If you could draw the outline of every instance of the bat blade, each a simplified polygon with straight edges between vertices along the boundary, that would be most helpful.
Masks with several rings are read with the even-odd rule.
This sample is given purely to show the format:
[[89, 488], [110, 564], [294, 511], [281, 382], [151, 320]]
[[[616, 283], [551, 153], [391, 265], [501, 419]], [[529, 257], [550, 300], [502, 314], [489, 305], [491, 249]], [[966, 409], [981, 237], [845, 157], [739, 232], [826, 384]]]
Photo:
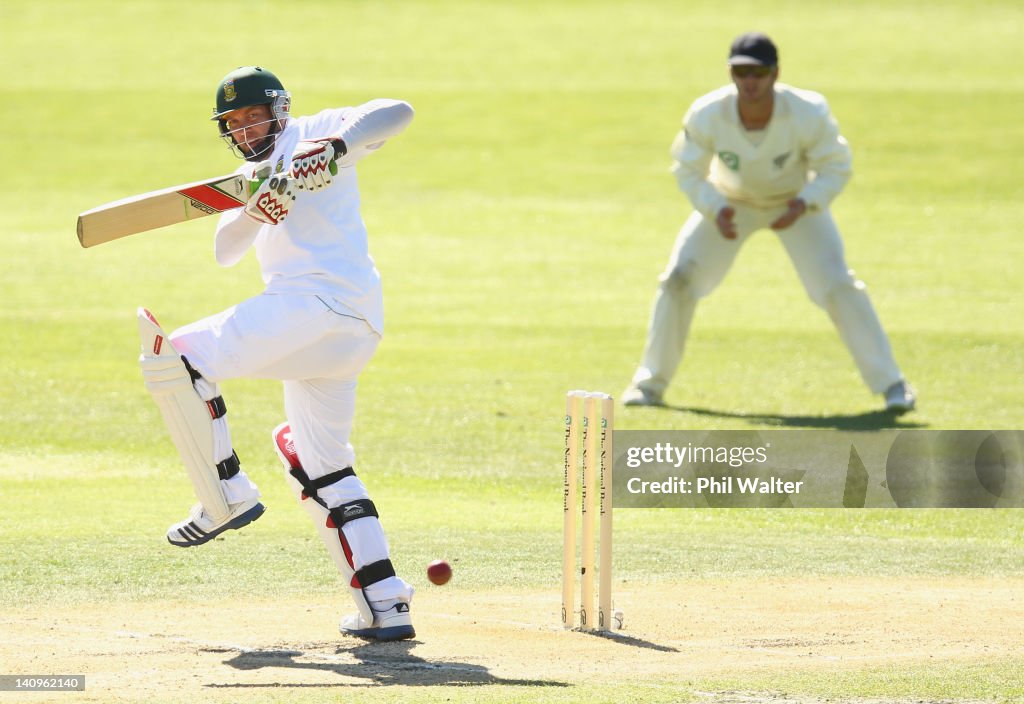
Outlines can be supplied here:
[[[79, 215], [77, 225], [78, 238], [82, 247], [86, 248], [138, 233], [242, 207], [264, 180], [257, 178], [252, 180], [238, 173], [133, 196], [96, 207]], [[335, 152], [335, 160], [347, 154], [347, 146], [341, 138], [322, 138], [330, 140]], [[332, 161], [330, 168], [332, 174], [338, 175], [338, 164]]]
[[244, 206], [249, 196], [249, 179], [239, 174], [232, 174], [130, 197], [102, 205], [82, 213], [78, 216], [77, 233], [81, 246], [87, 248], [130, 235], [218, 213]]

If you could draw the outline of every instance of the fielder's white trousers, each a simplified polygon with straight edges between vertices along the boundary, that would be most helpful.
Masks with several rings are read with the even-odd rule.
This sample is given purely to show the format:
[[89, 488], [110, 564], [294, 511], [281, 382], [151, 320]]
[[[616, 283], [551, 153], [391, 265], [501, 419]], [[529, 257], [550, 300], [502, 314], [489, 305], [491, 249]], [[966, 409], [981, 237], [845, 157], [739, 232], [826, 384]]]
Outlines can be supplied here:
[[[226, 310], [179, 329], [170, 336], [175, 347], [197, 371], [213, 383], [232, 378], [261, 378], [283, 380], [285, 409], [298, 457], [308, 476], [313, 479], [354, 465], [355, 453], [350, 441], [355, 409], [357, 377], [376, 352], [380, 337], [365, 320], [354, 316], [334, 301], [314, 295], [260, 294]], [[378, 519], [367, 518], [345, 524], [344, 532], [352, 550], [355, 569], [389, 557], [389, 548]], [[369, 497], [359, 477], [349, 477], [321, 490], [319, 495], [331, 507]], [[371, 600], [405, 596], [409, 587], [395, 577], [373, 585]], [[237, 484], [232, 494], [248, 491], [251, 499], [259, 493], [242, 471], [228, 483]]]
[[[724, 239], [714, 222], [696, 211], [687, 219], [678, 236], [655, 298], [642, 361], [633, 378], [634, 385], [658, 394], [663, 393], [673, 377], [682, 358], [697, 301], [711, 293], [725, 277], [742, 245], [755, 231], [768, 228], [787, 208], [759, 209], [734, 204], [737, 239]], [[847, 266], [841, 237], [830, 211], [807, 212], [791, 226], [776, 233], [792, 262], [809, 297], [829, 314], [864, 381], [872, 392], [880, 393], [902, 378], [889, 342], [862, 283]]]

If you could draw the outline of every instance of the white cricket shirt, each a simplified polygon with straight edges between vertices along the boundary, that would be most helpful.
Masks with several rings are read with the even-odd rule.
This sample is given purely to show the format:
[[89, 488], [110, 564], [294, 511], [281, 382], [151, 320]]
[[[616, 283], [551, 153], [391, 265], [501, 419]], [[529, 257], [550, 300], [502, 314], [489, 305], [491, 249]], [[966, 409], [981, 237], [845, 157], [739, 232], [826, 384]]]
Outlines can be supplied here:
[[827, 208], [851, 176], [851, 152], [828, 108], [826, 100], [819, 94], [776, 82], [773, 113], [769, 124], [753, 139], [739, 119], [736, 87], [731, 84], [705, 95], [693, 103], [683, 120], [683, 129], [675, 139], [670, 152], [674, 160], [671, 170], [696, 209], [711, 219], [730, 201], [766, 208], [784, 205], [790, 198], [801, 197], [811, 210]]
[[[291, 157], [297, 143], [303, 140], [341, 136], [348, 147], [348, 153], [337, 161], [339, 169], [330, 186], [317, 192], [298, 191], [287, 218], [278, 225], [260, 224], [245, 215], [241, 208], [221, 214], [215, 237], [216, 260], [226, 267], [237, 263], [250, 245], [254, 246], [267, 294], [316, 294], [339, 312], [364, 318], [377, 333], [384, 333], [383, 305], [380, 275], [368, 250], [367, 232], [360, 213], [360, 197], [354, 164], [360, 159], [380, 147], [386, 139], [401, 132], [412, 120], [413, 110], [406, 102], [388, 100], [376, 100], [355, 108], [328, 109], [311, 116], [291, 118], [278, 136], [270, 160], [276, 173], [289, 170]], [[236, 172], [252, 176], [256, 165], [246, 162]]]

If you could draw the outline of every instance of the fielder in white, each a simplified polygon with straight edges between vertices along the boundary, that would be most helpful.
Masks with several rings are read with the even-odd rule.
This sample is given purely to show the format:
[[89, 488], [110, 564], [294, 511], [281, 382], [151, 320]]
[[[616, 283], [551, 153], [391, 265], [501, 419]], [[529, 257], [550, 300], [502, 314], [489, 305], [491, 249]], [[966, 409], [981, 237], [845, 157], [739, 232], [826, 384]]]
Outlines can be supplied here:
[[215, 256], [220, 265], [231, 266], [254, 246], [266, 291], [229, 309], [165, 335], [152, 315], [140, 308], [141, 363], [145, 380], [164, 416], [200, 500], [187, 519], [168, 529], [168, 541], [183, 548], [201, 544], [226, 531], [247, 525], [263, 513], [259, 491], [241, 468], [232, 446], [218, 381], [241, 377], [283, 380], [286, 421], [273, 431], [273, 439], [293, 491], [310, 516], [356, 601], [359, 613], [341, 620], [341, 632], [382, 641], [415, 637], [408, 608], [414, 589], [395, 574], [377, 511], [353, 468], [355, 453], [349, 440], [354, 414], [357, 377], [374, 354], [384, 329], [380, 277], [368, 252], [367, 235], [361, 216], [355, 164], [404, 130], [413, 118], [412, 107], [398, 100], [375, 100], [357, 107], [329, 109], [309, 117], [290, 117], [290, 95], [272, 73], [259, 67], [244, 67], [231, 72], [218, 85], [214, 115], [222, 137], [245, 162], [237, 172], [268, 177], [243, 208], [223, 213], [215, 234]]
[[827, 311], [871, 392], [883, 394], [887, 410], [899, 414], [913, 409], [917, 398], [894, 360], [890, 345], [863, 285], [846, 264], [842, 240], [828, 208], [851, 175], [851, 152], [822, 95], [777, 83], [779, 72], [777, 48], [763, 33], [746, 33], [732, 43], [729, 62], [733, 83], [697, 99], [684, 117], [684, 127], [672, 144], [673, 174], [695, 208], [679, 234], [656, 295], [642, 361], [622, 399], [626, 406], [662, 405], [664, 393], [680, 363], [697, 302], [720, 284], [744, 242], [756, 231], [768, 227], [777, 233], [812, 301]]

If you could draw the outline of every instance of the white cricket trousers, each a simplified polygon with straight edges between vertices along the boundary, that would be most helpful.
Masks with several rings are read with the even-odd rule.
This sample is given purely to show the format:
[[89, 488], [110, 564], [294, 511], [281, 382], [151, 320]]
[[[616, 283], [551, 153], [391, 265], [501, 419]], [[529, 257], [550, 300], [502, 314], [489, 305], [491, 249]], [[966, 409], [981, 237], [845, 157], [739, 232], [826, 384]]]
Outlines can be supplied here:
[[[723, 237], [714, 222], [696, 211], [687, 219], [678, 236], [655, 298], [642, 361], [633, 378], [634, 385], [657, 394], [664, 393], [681, 361], [697, 301], [711, 293], [725, 277], [741, 247], [755, 231], [768, 228], [787, 208], [761, 209], [732, 204], [736, 211], [737, 238], [731, 241]], [[791, 226], [776, 233], [791, 260], [810, 299], [829, 314], [864, 381], [872, 392], [880, 393], [902, 378], [887, 337], [862, 283], [847, 266], [841, 236], [829, 211], [807, 212]]]
[[[355, 453], [350, 441], [355, 409], [357, 377], [376, 352], [380, 337], [365, 320], [356, 317], [332, 300], [314, 295], [260, 294], [222, 312], [176, 330], [170, 337], [175, 347], [203, 377], [213, 383], [232, 378], [262, 378], [283, 380], [285, 411], [300, 462], [311, 480], [354, 465]], [[378, 519], [367, 518], [345, 524], [344, 532], [352, 550], [355, 568], [389, 558], [389, 548]], [[359, 477], [348, 477], [319, 491], [319, 495], [331, 508], [369, 496]], [[373, 585], [373, 600], [406, 595], [407, 584], [393, 577]], [[243, 473], [224, 483], [231, 484], [232, 500], [254, 498], [255, 487]]]

